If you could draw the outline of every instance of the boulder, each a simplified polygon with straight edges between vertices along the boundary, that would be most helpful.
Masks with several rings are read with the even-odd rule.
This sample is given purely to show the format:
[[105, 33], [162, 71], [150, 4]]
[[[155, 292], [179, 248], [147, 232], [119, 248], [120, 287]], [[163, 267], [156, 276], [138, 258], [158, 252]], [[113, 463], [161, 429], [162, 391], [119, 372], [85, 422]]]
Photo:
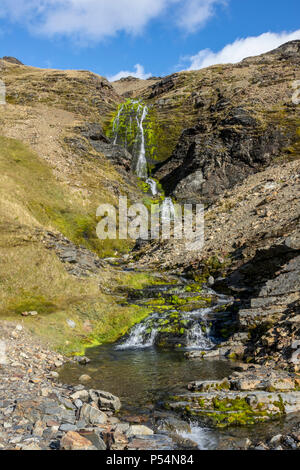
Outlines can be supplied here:
[[127, 437], [147, 436], [152, 436], [154, 433], [154, 431], [147, 427], [143, 425], [132, 425], [126, 432]]
[[89, 394], [90, 398], [91, 401], [97, 404], [98, 408], [103, 411], [111, 411], [115, 412], [120, 410], [121, 408], [121, 403], [119, 398], [108, 392], [96, 390], [89, 390]]
[[97, 449], [89, 440], [82, 436], [78, 433], [73, 431], [70, 431], [62, 438], [61, 443], [61, 449], [64, 450], [72, 450], [70, 451], [79, 450], [97, 450]]
[[81, 409], [80, 412], [80, 419], [84, 419], [87, 422], [92, 425], [98, 425], [105, 424], [107, 421], [107, 415], [98, 409], [88, 404], [84, 404]]

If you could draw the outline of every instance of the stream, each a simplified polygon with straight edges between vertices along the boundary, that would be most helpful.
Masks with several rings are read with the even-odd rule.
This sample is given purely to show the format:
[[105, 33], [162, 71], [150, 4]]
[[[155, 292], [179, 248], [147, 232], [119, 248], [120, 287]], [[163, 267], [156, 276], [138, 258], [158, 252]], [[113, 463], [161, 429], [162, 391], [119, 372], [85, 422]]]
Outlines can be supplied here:
[[[208, 315], [211, 319], [225, 314], [216, 311], [220, 305], [226, 305], [231, 299], [217, 294], [208, 288], [204, 288], [205, 297], [210, 295], [213, 300], [211, 307], [192, 308], [198, 297], [186, 292], [187, 286], [180, 284], [176, 286], [170, 285], [150, 287], [130, 293], [132, 303], [141, 305], [161, 299], [165, 299], [164, 308], [155, 312], [143, 321], [132, 328], [127, 335], [115, 344], [107, 344], [86, 350], [86, 354], [91, 362], [85, 366], [74, 363], [67, 363], [60, 372], [60, 381], [72, 385], [78, 385], [80, 375], [87, 374], [91, 377], [89, 388], [108, 391], [119, 397], [122, 403], [122, 408], [119, 417], [125, 420], [134, 417], [154, 429], [160, 434], [176, 435], [194, 442], [199, 449], [232, 449], [243, 439], [280, 433], [287, 423], [279, 422], [257, 425], [249, 427], [224, 429], [209, 429], [196, 422], [188, 423], [164, 408], [163, 403], [169, 396], [187, 392], [188, 383], [195, 380], [216, 380], [224, 378], [232, 373], [235, 363], [224, 359], [190, 360], [185, 355], [186, 351], [211, 349], [219, 340], [213, 336], [216, 330], [207, 328], [204, 333], [201, 326]], [[185, 304], [176, 308], [165, 303], [174, 299], [174, 291]], [[180, 331], [181, 347], [177, 349], [178, 331], [175, 327], [180, 321], [185, 321], [185, 332]], [[161, 339], [167, 336], [169, 340], [161, 346]], [[168, 324], [168, 333], [165, 332], [166, 320]], [[165, 424], [172, 422], [171, 426]]]
[[[222, 328], [226, 325], [232, 326], [235, 320], [229, 307], [234, 299], [219, 294], [204, 286], [203, 290], [189, 284], [183, 279], [178, 279], [175, 285], [151, 286], [142, 290], [130, 291], [126, 300], [138, 305], [151, 307], [152, 313], [143, 321], [132, 328], [127, 335], [116, 344], [107, 344], [87, 350], [86, 354], [91, 361], [86, 367], [73, 363], [66, 364], [61, 371], [60, 380], [71, 385], [78, 385], [80, 375], [87, 374], [91, 377], [89, 388], [108, 391], [119, 397], [122, 403], [120, 418], [138, 417], [142, 423], [146, 423], [160, 434], [177, 435], [192, 441], [200, 449], [233, 449], [243, 439], [274, 434], [287, 424], [280, 422], [225, 430], [204, 428], [200, 423], [183, 421], [162, 406], [169, 396], [187, 392], [187, 383], [197, 380], [215, 380], [222, 379], [230, 375], [234, 368], [234, 363], [224, 359], [188, 359], [184, 353], [193, 350], [208, 351], [220, 343]], [[134, 169], [137, 176], [148, 184], [153, 198], [158, 194], [157, 183], [149, 177], [147, 158], [147, 140], [145, 134], [149, 109], [137, 100], [120, 106], [113, 123], [113, 142], [122, 145], [134, 154], [136, 165]], [[161, 221], [173, 220], [175, 215], [172, 198], [165, 198], [161, 210]]]

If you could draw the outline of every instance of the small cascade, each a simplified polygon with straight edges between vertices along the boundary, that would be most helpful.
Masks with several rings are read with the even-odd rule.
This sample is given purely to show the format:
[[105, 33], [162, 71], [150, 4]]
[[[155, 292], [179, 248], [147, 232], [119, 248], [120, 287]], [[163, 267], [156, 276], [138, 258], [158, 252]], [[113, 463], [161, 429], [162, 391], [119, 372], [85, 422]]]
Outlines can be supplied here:
[[[146, 319], [132, 328], [127, 338], [121, 344], [117, 346], [117, 349], [125, 349], [148, 348], [155, 345], [161, 334], [163, 334], [167, 324], [176, 311], [170, 310], [164, 313], [155, 313], [151, 315]], [[212, 308], [205, 308], [181, 314], [181, 318], [188, 326], [184, 335], [180, 340], [186, 349], [191, 349], [210, 350], [216, 345], [210, 337], [209, 327], [206, 321], [206, 315], [212, 311]], [[169, 333], [172, 335], [176, 336], [176, 333]]]
[[156, 196], [158, 193], [157, 185], [156, 181], [155, 181], [151, 178], [147, 178], [146, 182], [150, 187], [150, 191], [151, 189], [152, 196]]
[[[137, 115], [136, 117], [138, 125], [140, 132], [140, 137], [141, 141], [139, 154], [138, 157], [136, 169], [136, 173], [139, 178], [146, 179], [148, 176], [148, 169], [146, 157], [145, 138], [145, 136], [143, 124], [146, 117], [148, 113], [148, 109], [145, 105], [144, 107], [140, 106], [139, 106]], [[139, 113], [142, 109], [142, 113], [139, 121]]]
[[207, 326], [205, 327], [206, 331], [204, 333], [203, 328], [199, 323], [195, 323], [189, 331], [188, 330], [187, 337], [187, 341], [186, 348], [190, 349], [194, 349], [209, 350], [213, 348], [214, 344], [212, 340], [211, 340], [209, 336], [209, 332]]
[[132, 328], [128, 337], [123, 343], [117, 346], [117, 349], [129, 349], [146, 348], [150, 347], [154, 345], [156, 336], [158, 332], [157, 328], [151, 328], [152, 323], [158, 318], [158, 314], [154, 314], [149, 317], [144, 321], [136, 325]]
[[162, 221], [171, 221], [175, 219], [175, 208], [172, 199], [169, 197], [167, 197], [163, 202], [161, 210], [161, 217]]
[[215, 435], [212, 430], [208, 428], [204, 428], [195, 423], [191, 423], [189, 431], [177, 431], [178, 435], [185, 439], [189, 439], [197, 444], [199, 450], [210, 450], [214, 449], [217, 443]]

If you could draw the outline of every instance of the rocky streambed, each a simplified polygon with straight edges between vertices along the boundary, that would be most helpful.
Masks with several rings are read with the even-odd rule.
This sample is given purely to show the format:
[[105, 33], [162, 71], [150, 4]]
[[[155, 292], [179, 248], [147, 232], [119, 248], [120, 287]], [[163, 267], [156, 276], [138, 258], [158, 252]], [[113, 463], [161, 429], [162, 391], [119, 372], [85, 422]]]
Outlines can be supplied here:
[[[57, 371], [67, 359], [58, 354], [45, 349], [21, 326], [7, 322], [1, 322], [0, 351], [0, 449], [11, 450], [93, 450], [152, 449], [169, 448], [174, 445], [167, 436], [154, 435], [154, 431], [140, 422], [126, 422], [118, 418], [117, 414], [121, 407], [119, 398], [105, 391], [92, 389], [88, 384], [87, 374], [83, 374], [76, 386], [64, 385], [58, 382], [59, 375]], [[79, 359], [81, 363], [86, 361]]]
[[23, 450], [123, 450], [148, 449], [152, 450], [177, 449], [300, 449], [300, 378], [297, 372], [256, 364], [242, 363], [239, 358], [249, 337], [239, 330], [235, 298], [215, 293], [208, 285], [200, 285], [178, 277], [176, 282], [127, 292], [124, 301], [149, 306], [153, 312], [116, 344], [105, 345], [87, 350], [87, 356], [68, 359], [41, 346], [25, 329], [24, 325], [1, 322], [0, 353], [0, 448]]
[[[129, 299], [134, 303], [151, 306], [154, 311], [149, 317], [134, 327], [118, 344], [101, 346], [88, 351], [89, 361], [84, 370], [90, 375], [92, 387], [108, 389], [120, 397], [123, 405], [119, 415], [125, 420], [143, 422], [156, 432], [158, 442], [162, 435], [169, 440], [170, 449], [176, 447], [207, 449], [299, 448], [300, 377], [297, 373], [260, 365], [240, 362], [239, 355], [249, 338], [238, 330], [235, 300], [228, 296], [217, 294], [209, 286], [187, 283], [182, 279], [175, 285], [152, 286], [141, 291], [130, 292]], [[61, 377], [65, 382], [76, 385], [83, 370], [81, 366], [69, 362], [61, 372]], [[161, 440], [162, 448], [165, 441]]]

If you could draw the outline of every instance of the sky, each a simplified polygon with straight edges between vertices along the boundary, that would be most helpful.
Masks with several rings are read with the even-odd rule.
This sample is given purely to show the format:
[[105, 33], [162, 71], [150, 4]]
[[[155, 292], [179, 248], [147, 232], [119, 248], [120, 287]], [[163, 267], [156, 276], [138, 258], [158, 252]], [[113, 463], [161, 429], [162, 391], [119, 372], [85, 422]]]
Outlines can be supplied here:
[[164, 76], [182, 70], [194, 70], [220, 63], [237, 62], [244, 58], [269, 51], [290, 40], [300, 39], [300, 0], [81, 0], [0, 0], [0, 56], [14, 56], [27, 65], [44, 68], [90, 70], [106, 77], [112, 81], [130, 75], [140, 78], [148, 78], [152, 76]]

